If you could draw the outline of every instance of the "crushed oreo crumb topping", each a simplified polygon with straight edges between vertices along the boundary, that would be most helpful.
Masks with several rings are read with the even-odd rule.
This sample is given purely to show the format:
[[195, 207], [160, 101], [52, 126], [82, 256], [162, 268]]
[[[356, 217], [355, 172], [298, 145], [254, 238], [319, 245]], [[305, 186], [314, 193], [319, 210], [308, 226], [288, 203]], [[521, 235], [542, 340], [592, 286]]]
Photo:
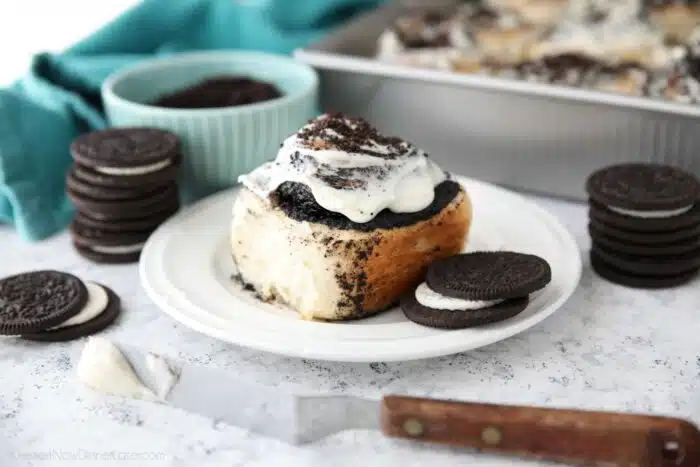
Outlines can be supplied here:
[[[357, 117], [349, 117], [339, 113], [334, 113], [322, 118], [310, 121], [308, 125], [297, 134], [298, 138], [308, 147], [312, 149], [336, 149], [350, 153], [363, 153], [389, 159], [395, 159], [411, 151], [411, 146], [401, 138], [382, 135], [366, 121]], [[389, 151], [381, 152], [372, 149], [373, 146], [385, 146]]]

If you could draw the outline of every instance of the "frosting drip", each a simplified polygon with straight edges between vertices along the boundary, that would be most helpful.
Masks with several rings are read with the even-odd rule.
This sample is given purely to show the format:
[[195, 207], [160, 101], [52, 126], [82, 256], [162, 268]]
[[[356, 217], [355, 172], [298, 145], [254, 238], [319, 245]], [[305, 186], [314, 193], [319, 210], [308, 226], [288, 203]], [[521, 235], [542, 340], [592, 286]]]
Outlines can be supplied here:
[[426, 156], [425, 152], [398, 138], [382, 135], [362, 119], [348, 117], [338, 114], [328, 114], [311, 121], [298, 132], [285, 140], [275, 160], [262, 165], [250, 173], [239, 177], [239, 182], [262, 198], [269, 199], [278, 187], [286, 182], [298, 182], [308, 187], [317, 203], [326, 210], [342, 214], [353, 222], [361, 223], [370, 222], [383, 208], [398, 213], [417, 212], [429, 206], [434, 199], [436, 186], [447, 178], [447, 174]]

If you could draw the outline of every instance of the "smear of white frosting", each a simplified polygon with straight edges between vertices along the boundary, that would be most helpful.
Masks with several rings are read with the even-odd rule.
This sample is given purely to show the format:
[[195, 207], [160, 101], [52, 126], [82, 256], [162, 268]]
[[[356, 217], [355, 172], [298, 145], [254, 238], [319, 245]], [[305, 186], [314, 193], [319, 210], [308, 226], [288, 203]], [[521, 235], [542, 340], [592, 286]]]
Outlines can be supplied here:
[[441, 294], [433, 290], [424, 282], [417, 287], [415, 294], [416, 300], [422, 305], [431, 308], [445, 310], [477, 310], [493, 306], [505, 300], [480, 301], [468, 300], [450, 297]]
[[109, 302], [109, 298], [107, 293], [103, 287], [95, 283], [86, 281], [85, 284], [88, 294], [88, 298], [86, 304], [80, 312], [57, 326], [50, 328], [51, 330], [65, 327], [79, 325], [91, 320], [101, 314], [107, 307]]
[[651, 210], [647, 211], [633, 210], [626, 209], [608, 205], [606, 207], [610, 210], [623, 215], [639, 218], [669, 218], [681, 215], [693, 209], [694, 205], [691, 205], [672, 210]]
[[179, 369], [172, 365], [163, 357], [153, 353], [149, 353], [146, 357], [146, 364], [155, 382], [157, 395], [160, 399], [165, 400], [167, 396], [179, 378]]
[[143, 242], [138, 244], [122, 246], [101, 246], [97, 245], [88, 247], [92, 250], [99, 253], [110, 254], [125, 254], [134, 253], [138, 252], [142, 250], [145, 244]]
[[110, 175], [133, 176], [146, 174], [156, 172], [165, 168], [171, 164], [171, 159], [166, 160], [151, 164], [132, 167], [96, 167], [95, 170], [101, 173]]
[[102, 337], [94, 336], [89, 338], [77, 366], [77, 376], [82, 383], [95, 390], [108, 394], [155, 401], [159, 399], [156, 394], [144, 385], [134, 371], [131, 365], [118, 348], [112, 342]]
[[[266, 199], [284, 182], [297, 182], [308, 186], [317, 203], [327, 210], [340, 213], [352, 221], [362, 223], [370, 221], [385, 208], [397, 213], [417, 212], [429, 206], [434, 198], [434, 187], [447, 178], [447, 174], [426, 156], [425, 152], [404, 141], [400, 146], [401, 154], [396, 157], [381, 157], [394, 155], [396, 149], [369, 138], [361, 144], [361, 152], [349, 153], [320, 141], [320, 148], [313, 148], [295, 133], [285, 140], [275, 160], [264, 164], [248, 174], [240, 176], [238, 180], [257, 195]], [[355, 184], [351, 187], [337, 187], [328, 181], [328, 174]], [[302, 130], [313, 126], [328, 116], [324, 115], [306, 125]], [[343, 138], [333, 130], [326, 129], [325, 136]], [[346, 119], [343, 124], [356, 129], [356, 123]]]

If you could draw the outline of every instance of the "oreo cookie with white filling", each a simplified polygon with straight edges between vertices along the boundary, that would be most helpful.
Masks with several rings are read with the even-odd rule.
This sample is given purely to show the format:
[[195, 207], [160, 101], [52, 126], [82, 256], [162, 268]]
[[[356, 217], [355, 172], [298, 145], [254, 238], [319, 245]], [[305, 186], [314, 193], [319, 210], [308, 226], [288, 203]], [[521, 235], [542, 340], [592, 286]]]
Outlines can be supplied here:
[[164, 168], [153, 172], [139, 174], [123, 175], [112, 175], [99, 172], [93, 168], [88, 167], [79, 163], [74, 163], [69, 175], [73, 178], [74, 182], [80, 183], [94, 187], [99, 187], [109, 189], [131, 189], [137, 187], [161, 186], [169, 183], [179, 178], [183, 158], [181, 154], [177, 154], [171, 158], [171, 163]]
[[620, 242], [627, 242], [637, 244], [642, 244], [650, 246], [683, 242], [700, 237], [700, 223], [682, 229], [654, 232], [648, 232], [631, 230], [618, 227], [602, 222], [595, 218], [590, 218], [589, 228], [599, 232], [608, 237], [613, 238]]
[[176, 184], [169, 184], [161, 190], [120, 200], [106, 200], [87, 196], [68, 187], [67, 192], [68, 196], [79, 211], [86, 213], [96, 219], [136, 219], [163, 211], [165, 207], [173, 205], [179, 198]]
[[586, 180], [586, 190], [592, 200], [610, 210], [622, 211], [622, 213], [631, 212], [653, 213], [655, 217], [665, 215], [669, 216], [674, 213], [692, 208], [700, 199], [700, 181], [692, 174], [682, 169], [673, 166], [651, 163], [626, 163], [605, 167], [595, 172]]
[[[621, 240], [606, 233], [605, 226], [601, 229], [591, 224], [589, 226], [589, 233], [593, 241], [598, 244], [609, 250], [626, 254], [652, 256], [660, 256], [690, 254], [700, 249], [700, 234], [683, 240], [670, 242], [658, 242]], [[653, 233], [645, 237], [654, 239]]]
[[21, 273], [0, 280], [0, 335], [12, 336], [37, 332], [59, 324], [73, 317], [81, 311], [88, 299], [88, 292], [83, 282], [73, 275], [58, 271], [46, 270]]
[[443, 329], [458, 329], [483, 325], [498, 322], [515, 316], [527, 308], [530, 294], [542, 289], [551, 281], [551, 270], [549, 264], [538, 256], [512, 252], [498, 251], [500, 252], [477, 252], [456, 255], [433, 262], [428, 268], [426, 280], [413, 290], [403, 296], [400, 304], [404, 314], [408, 319], [421, 325]]
[[401, 308], [406, 318], [420, 325], [441, 329], [461, 329], [495, 323], [511, 318], [526, 309], [529, 301], [528, 297], [524, 297], [508, 300], [480, 309], [470, 309], [452, 310], [432, 308], [422, 305], [417, 299], [414, 291], [404, 295], [401, 301]]
[[21, 334], [21, 339], [43, 342], [60, 342], [74, 340], [94, 334], [105, 329], [115, 322], [119, 315], [121, 310], [120, 298], [109, 288], [101, 284], [90, 282], [85, 282], [88, 292], [88, 300], [79, 313], [56, 326], [37, 332]]
[[81, 256], [98, 263], [115, 264], [120, 264], [138, 261], [142, 248], [153, 230], [131, 231], [125, 231], [117, 232], [93, 228], [87, 226], [74, 219], [70, 229], [74, 245]]
[[432, 290], [448, 297], [469, 300], [501, 300], [522, 297], [541, 289], [551, 281], [551, 269], [549, 263], [539, 256], [517, 252], [499, 251], [477, 252], [455, 255], [432, 263], [428, 268], [426, 276], [426, 283]]
[[683, 285], [693, 280], [698, 274], [698, 269], [692, 269], [682, 273], [667, 275], [660, 274], [648, 275], [640, 275], [621, 270], [610, 264], [599, 256], [595, 250], [591, 250], [590, 256], [591, 267], [596, 274], [606, 280], [616, 284], [631, 288], [648, 289], [659, 289], [675, 287]]
[[132, 219], [106, 219], [99, 216], [93, 217], [90, 213], [78, 211], [74, 217], [75, 221], [86, 227], [115, 233], [153, 230], [178, 212], [180, 205], [179, 200], [173, 200], [173, 202], [165, 205], [155, 213], [142, 215]]
[[591, 251], [594, 252], [599, 259], [619, 271], [638, 276], [670, 276], [682, 274], [700, 268], [700, 248], [697, 248], [693, 251], [682, 254], [648, 255], [623, 253], [609, 248], [594, 240]]
[[132, 181], [140, 181], [139, 178], [165, 170], [176, 164], [181, 150], [181, 142], [178, 136], [168, 131], [152, 128], [114, 128], [87, 133], [80, 136], [72, 143], [70, 149], [72, 157], [76, 163], [99, 174], [126, 179]]

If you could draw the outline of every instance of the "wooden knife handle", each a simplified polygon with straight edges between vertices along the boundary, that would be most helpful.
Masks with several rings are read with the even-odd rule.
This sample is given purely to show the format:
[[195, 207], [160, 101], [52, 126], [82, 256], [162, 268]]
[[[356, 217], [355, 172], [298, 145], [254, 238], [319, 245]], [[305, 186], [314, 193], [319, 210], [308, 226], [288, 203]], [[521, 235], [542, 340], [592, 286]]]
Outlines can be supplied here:
[[700, 433], [694, 425], [682, 419], [632, 414], [541, 408], [445, 401], [399, 396], [387, 396], [382, 401], [380, 415], [382, 431], [388, 436], [431, 442], [480, 450], [582, 465], [631, 466], [641, 467], [700, 466]]

